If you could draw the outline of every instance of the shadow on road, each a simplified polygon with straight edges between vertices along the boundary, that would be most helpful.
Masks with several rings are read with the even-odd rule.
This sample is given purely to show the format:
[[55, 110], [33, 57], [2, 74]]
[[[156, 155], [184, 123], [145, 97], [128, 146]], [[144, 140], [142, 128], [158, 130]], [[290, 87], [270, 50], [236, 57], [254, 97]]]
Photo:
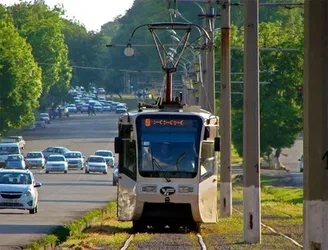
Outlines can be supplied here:
[[[54, 226], [57, 226], [55, 225], [22, 225], [24, 224], [16, 225], [7, 224], [3, 224], [1, 225], [0, 226], [0, 234], [44, 234], [50, 232], [54, 230]], [[58, 227], [61, 225], [57, 225]]]
[[62, 203], [93, 203], [102, 204], [106, 204], [110, 201], [104, 201], [88, 200], [39, 200], [39, 202], [52, 202], [59, 203], [57, 202]]
[[67, 182], [61, 183], [43, 183], [43, 186], [111, 186], [112, 181], [108, 181], [108, 182], [103, 184], [97, 183], [93, 183], [89, 182], [91, 183], [75, 182], [71, 183]]

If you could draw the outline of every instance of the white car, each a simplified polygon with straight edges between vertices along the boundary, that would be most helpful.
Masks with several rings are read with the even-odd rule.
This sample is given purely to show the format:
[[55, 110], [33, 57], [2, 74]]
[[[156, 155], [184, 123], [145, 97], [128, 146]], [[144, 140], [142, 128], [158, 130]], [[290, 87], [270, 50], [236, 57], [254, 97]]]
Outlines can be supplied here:
[[84, 166], [84, 158], [81, 152], [77, 151], [73, 151], [69, 152], [64, 155], [66, 159], [68, 164], [68, 168], [79, 169], [83, 170]]
[[14, 209], [29, 210], [29, 214], [34, 214], [38, 212], [38, 193], [37, 188], [41, 186], [41, 183], [34, 181], [33, 173], [28, 170], [0, 170], [0, 209]]
[[6, 169], [25, 169], [26, 167], [24, 159], [24, 156], [20, 154], [11, 154], [10, 156], [9, 154], [6, 160]]
[[88, 112], [89, 106], [89, 104], [83, 104], [80, 110], [82, 112], [80, 113], [87, 112]]
[[39, 115], [41, 119], [43, 119], [44, 120], [46, 124], [50, 124], [50, 117], [48, 113], [40, 113], [40, 115]]
[[75, 104], [69, 104], [67, 107], [68, 111], [71, 113], [77, 113], [77, 108]]
[[113, 154], [112, 151], [108, 150], [97, 150], [95, 153], [95, 155], [104, 157], [105, 161], [106, 161], [107, 165], [113, 168], [115, 163], [115, 159]]
[[25, 158], [26, 168], [38, 167], [43, 168], [45, 167], [45, 158], [42, 152], [40, 151], [34, 151], [27, 153], [27, 154]]
[[96, 172], [106, 174], [108, 173], [108, 168], [105, 160], [104, 157], [100, 156], [92, 155], [87, 159], [87, 164], [86, 166], [85, 173], [88, 174], [91, 172]]
[[47, 174], [50, 172], [64, 172], [66, 175], [68, 168], [68, 164], [65, 157], [62, 155], [51, 155], [47, 158], [45, 174], [46, 173]]

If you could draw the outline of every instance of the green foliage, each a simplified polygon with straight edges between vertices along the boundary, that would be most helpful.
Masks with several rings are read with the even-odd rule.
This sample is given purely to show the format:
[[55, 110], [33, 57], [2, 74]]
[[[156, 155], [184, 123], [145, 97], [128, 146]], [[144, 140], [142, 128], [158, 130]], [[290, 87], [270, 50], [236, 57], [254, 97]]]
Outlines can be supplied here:
[[[302, 30], [302, 18], [299, 14], [299, 20], [294, 20], [292, 25], [284, 25], [281, 21], [269, 22], [262, 22], [259, 26], [259, 44], [260, 48], [294, 48], [299, 49], [299, 52], [286, 52], [277, 50], [271, 51], [260, 51], [260, 82], [269, 82], [269, 84], [260, 84], [260, 150], [261, 156], [267, 157], [272, 153], [273, 149], [280, 149], [292, 146], [296, 137], [302, 129], [302, 108], [297, 100], [296, 86], [301, 85], [303, 80], [303, 63], [302, 40], [299, 35]], [[239, 155], [243, 155], [243, 95], [232, 95], [232, 139]], [[232, 50], [232, 72], [243, 72], [243, 51]], [[243, 28], [238, 29], [233, 25], [232, 32], [232, 47], [241, 47], [243, 36]], [[232, 84], [232, 91], [239, 92], [243, 91], [243, 85]], [[243, 75], [233, 75], [232, 81], [243, 81]], [[220, 45], [220, 40], [216, 42]]]
[[46, 106], [50, 104], [52, 98], [48, 98], [48, 95], [52, 87], [56, 88], [51, 93], [53, 98], [60, 97], [64, 91], [68, 89], [71, 76], [71, 68], [70, 68], [67, 56], [67, 46], [64, 41], [64, 37], [62, 33], [62, 22], [60, 16], [63, 13], [61, 9], [57, 8], [50, 10], [48, 6], [43, 3], [33, 4], [25, 2], [21, 2], [21, 3], [8, 8], [14, 20], [15, 25], [18, 29], [21, 36], [26, 38], [28, 43], [30, 43], [33, 49], [32, 51], [35, 59], [42, 68], [42, 81], [43, 85], [41, 103], [42, 106]]
[[33, 109], [39, 106], [38, 100], [42, 91], [41, 74], [41, 70], [33, 58], [31, 46], [20, 36], [13, 23], [11, 18], [7, 13], [5, 9], [0, 5], [0, 118], [0, 133], [4, 132], [12, 128], [19, 128], [23, 125], [28, 125], [34, 121]]

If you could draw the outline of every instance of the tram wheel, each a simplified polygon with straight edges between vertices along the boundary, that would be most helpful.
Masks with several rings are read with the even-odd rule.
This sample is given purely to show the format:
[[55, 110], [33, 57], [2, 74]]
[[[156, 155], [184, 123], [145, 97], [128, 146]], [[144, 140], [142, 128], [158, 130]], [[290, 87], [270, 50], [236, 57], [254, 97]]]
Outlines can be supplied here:
[[143, 222], [139, 220], [137, 221], [133, 221], [133, 231], [136, 233], [141, 232], [145, 232], [146, 230], [146, 224]]

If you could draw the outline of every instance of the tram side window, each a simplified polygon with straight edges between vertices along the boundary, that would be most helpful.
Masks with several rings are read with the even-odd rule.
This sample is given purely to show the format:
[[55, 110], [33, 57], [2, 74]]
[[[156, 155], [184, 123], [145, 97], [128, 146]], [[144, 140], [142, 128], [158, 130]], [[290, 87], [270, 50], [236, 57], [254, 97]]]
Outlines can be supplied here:
[[136, 145], [135, 141], [126, 140], [122, 140], [123, 145], [123, 163], [121, 167], [120, 165], [120, 172], [125, 174], [131, 178], [131, 179], [136, 180]]
[[201, 180], [204, 180], [216, 173], [215, 165], [214, 163], [215, 159], [214, 154], [214, 142], [207, 142], [203, 141], [202, 145], [201, 158]]

